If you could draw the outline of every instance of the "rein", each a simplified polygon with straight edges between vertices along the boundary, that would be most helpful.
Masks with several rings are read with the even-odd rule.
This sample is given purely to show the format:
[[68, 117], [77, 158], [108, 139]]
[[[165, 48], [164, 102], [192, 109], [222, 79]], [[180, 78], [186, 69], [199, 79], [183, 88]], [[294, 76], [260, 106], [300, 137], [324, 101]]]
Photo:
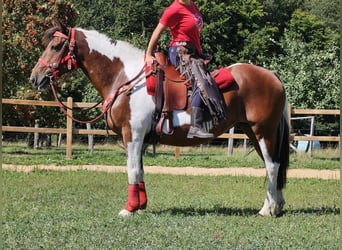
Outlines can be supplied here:
[[[102, 113], [96, 117], [90, 120], [84, 120], [86, 121], [79, 120], [68, 114], [67, 112], [68, 108], [69, 110], [73, 110], [72, 106], [71, 108], [65, 105], [60, 99], [57, 94], [54, 86], [53, 83], [52, 77], [50, 77], [50, 87], [54, 96], [56, 101], [64, 114], [75, 122], [82, 124], [92, 123], [97, 121], [105, 115], [105, 114], [111, 106], [109, 106], [104, 110], [106, 111], [102, 111]], [[92, 109], [97, 107], [102, 101], [99, 102], [93, 106], [87, 109], [87, 111], [90, 111]]]
[[99, 104], [103, 103], [102, 106], [102, 112], [96, 117], [90, 120], [83, 121], [75, 118], [67, 113], [67, 110], [73, 110], [72, 106], [71, 108], [67, 106], [62, 102], [58, 96], [53, 83], [52, 77], [50, 77], [50, 87], [54, 96], [56, 101], [64, 114], [75, 122], [83, 124], [89, 123], [93, 123], [97, 121], [104, 116], [107, 112], [112, 106], [117, 97], [124, 92], [127, 92], [127, 96], [128, 95], [134, 86], [139, 83], [140, 80], [146, 76], [143, 75], [145, 66], [145, 64], [135, 77], [128, 81], [122, 84], [116, 89], [113, 92], [109, 97], [107, 97], [105, 101], [100, 101], [96, 104], [90, 108], [86, 109], [86, 111], [90, 111], [91, 109], [96, 108]]

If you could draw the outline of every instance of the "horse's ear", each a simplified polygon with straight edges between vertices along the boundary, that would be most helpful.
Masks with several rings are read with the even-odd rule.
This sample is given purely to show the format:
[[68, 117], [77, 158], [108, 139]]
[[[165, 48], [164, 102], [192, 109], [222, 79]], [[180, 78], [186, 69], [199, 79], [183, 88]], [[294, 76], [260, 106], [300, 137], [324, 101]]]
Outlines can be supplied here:
[[61, 29], [62, 25], [60, 21], [56, 18], [53, 18], [51, 21], [51, 22], [54, 28], [55, 27], [59, 29]]
[[51, 22], [52, 22], [53, 27], [57, 28], [59, 30], [63, 33], [67, 32], [67, 30], [68, 30], [66, 26], [56, 18], [53, 18]]

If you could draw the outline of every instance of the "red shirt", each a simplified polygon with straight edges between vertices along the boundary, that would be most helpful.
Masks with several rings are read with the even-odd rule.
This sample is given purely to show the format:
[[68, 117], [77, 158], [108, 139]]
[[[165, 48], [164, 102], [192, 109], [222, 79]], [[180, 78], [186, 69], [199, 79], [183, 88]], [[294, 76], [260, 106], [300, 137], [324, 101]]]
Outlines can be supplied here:
[[170, 6], [166, 8], [160, 19], [160, 23], [170, 28], [172, 40], [170, 43], [171, 46], [175, 46], [177, 42], [190, 42], [194, 44], [198, 53], [201, 54], [200, 36], [200, 32], [203, 26], [203, 21], [202, 16], [199, 10], [192, 0], [189, 6], [181, 4], [178, 0], [175, 0]]

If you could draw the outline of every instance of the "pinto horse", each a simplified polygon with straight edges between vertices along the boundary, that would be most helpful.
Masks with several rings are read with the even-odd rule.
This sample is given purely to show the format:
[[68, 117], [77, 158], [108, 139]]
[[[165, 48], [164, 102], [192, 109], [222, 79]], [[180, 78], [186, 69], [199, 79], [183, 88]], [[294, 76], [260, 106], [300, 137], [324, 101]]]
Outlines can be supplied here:
[[[79, 68], [85, 73], [103, 100], [103, 108], [107, 113], [107, 119], [108, 127], [121, 136], [126, 151], [128, 180], [128, 197], [127, 202], [123, 210], [119, 212], [119, 216], [124, 217], [129, 216], [140, 210], [145, 209], [147, 204], [147, 197], [145, 187], [142, 154], [146, 139], [152, 128], [152, 118], [155, 107], [155, 98], [147, 93], [146, 88], [144, 52], [124, 41], [112, 40], [105, 35], [93, 30], [87, 30], [79, 28], [69, 28], [56, 21], [53, 27], [46, 31], [43, 38], [45, 49], [32, 71], [30, 80], [34, 88], [41, 89], [45, 88], [51, 84], [53, 79], [72, 70]], [[264, 163], [267, 177], [267, 191], [264, 205], [258, 213], [263, 216], [274, 216], [279, 215], [285, 203], [282, 191], [286, 182], [286, 173], [289, 162], [289, 131], [285, 90], [279, 78], [272, 72], [266, 69], [255, 65], [238, 63], [227, 67], [235, 79], [234, 84], [226, 91], [222, 93], [226, 106], [227, 119], [212, 128], [210, 132], [216, 137], [225, 132], [233, 126], [237, 125], [247, 134]], [[190, 119], [189, 110], [173, 110], [173, 118], [174, 134], [160, 136], [160, 144], [179, 146], [190, 146], [207, 143], [209, 139], [202, 139], [198, 138], [188, 139], [187, 135], [190, 125]]]

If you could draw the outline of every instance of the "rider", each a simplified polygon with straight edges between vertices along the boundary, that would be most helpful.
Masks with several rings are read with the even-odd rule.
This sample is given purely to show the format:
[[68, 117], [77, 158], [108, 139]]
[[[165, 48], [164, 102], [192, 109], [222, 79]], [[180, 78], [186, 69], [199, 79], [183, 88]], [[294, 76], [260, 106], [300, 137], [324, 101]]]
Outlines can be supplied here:
[[[172, 38], [169, 49], [169, 58], [171, 63], [176, 67], [180, 64], [179, 51], [178, 52], [179, 47], [183, 46], [187, 48], [189, 54], [193, 54], [198, 56], [202, 54], [200, 40], [200, 32], [203, 26], [203, 21], [202, 16], [198, 8], [192, 0], [175, 0], [163, 13], [150, 39], [146, 52], [145, 60], [148, 66], [152, 65], [155, 58], [153, 53], [156, 48], [161, 35], [169, 27]], [[203, 113], [204, 104], [200, 94], [199, 88], [195, 88], [191, 100], [191, 125], [187, 137], [190, 138], [196, 137], [201, 138], [212, 138], [215, 136], [211, 133], [208, 133], [203, 126]]]

